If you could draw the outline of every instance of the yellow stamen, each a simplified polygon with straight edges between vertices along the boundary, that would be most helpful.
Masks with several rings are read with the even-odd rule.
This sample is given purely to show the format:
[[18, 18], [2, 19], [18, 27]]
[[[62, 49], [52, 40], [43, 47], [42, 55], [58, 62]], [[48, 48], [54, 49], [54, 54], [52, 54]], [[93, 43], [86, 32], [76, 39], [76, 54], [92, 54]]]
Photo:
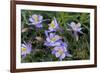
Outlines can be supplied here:
[[22, 48], [22, 52], [26, 52], [27, 49], [26, 48]]
[[55, 26], [54, 22], [52, 21], [50, 25], [51, 28], [54, 28]]
[[60, 48], [58, 51], [58, 53], [63, 54], [63, 52]]
[[53, 42], [57, 40], [56, 39], [55, 37], [50, 40], [53, 41]]
[[34, 16], [33, 19], [34, 17], [35, 22], [38, 22], [38, 16]]

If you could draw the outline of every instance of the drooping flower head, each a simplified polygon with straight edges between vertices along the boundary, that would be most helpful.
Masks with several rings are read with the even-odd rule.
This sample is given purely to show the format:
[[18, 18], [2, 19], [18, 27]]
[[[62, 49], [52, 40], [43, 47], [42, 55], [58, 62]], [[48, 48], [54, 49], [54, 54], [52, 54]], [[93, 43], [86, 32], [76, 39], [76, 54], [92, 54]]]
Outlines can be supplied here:
[[68, 24], [69, 28], [68, 30], [73, 32], [75, 37], [76, 41], [78, 41], [78, 33], [82, 33], [80, 34], [84, 33], [80, 30], [82, 30], [81, 25], [80, 23], [75, 24], [77, 23], [73, 22], [70, 22], [72, 23]]
[[52, 31], [57, 31], [55, 30], [59, 29], [59, 23], [58, 25], [57, 21], [55, 17], [54, 18], [52, 21], [49, 25], [49, 30]]
[[60, 42], [58, 42], [62, 39], [61, 36], [57, 35], [54, 33], [49, 33], [51, 34], [47, 37], [44, 45], [49, 46], [56, 46], [60, 44]]
[[31, 17], [30, 15], [29, 21], [32, 23], [28, 25], [33, 25], [38, 28], [44, 27], [42, 26], [43, 16], [35, 14], [34, 13]]
[[24, 58], [28, 53], [29, 55], [32, 49], [32, 45], [30, 43], [26, 44], [28, 43], [25, 43], [21, 44], [21, 54]]

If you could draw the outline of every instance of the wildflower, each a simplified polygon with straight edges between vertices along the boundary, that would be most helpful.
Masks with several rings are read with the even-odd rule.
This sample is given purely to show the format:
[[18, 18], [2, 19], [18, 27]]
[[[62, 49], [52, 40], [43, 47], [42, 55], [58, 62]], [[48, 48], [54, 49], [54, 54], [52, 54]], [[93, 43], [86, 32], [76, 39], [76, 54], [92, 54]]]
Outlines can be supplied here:
[[53, 20], [49, 25], [49, 30], [52, 31], [57, 31], [55, 30], [59, 29], [59, 23], [58, 25], [57, 21], [55, 17]]
[[49, 33], [51, 34], [47, 37], [44, 45], [49, 46], [56, 46], [60, 44], [60, 42], [58, 42], [62, 39], [61, 36], [57, 35], [54, 34], [56, 33]]
[[58, 58], [61, 60], [65, 58], [66, 57], [66, 53], [67, 51], [65, 47], [61, 46], [57, 46], [53, 48], [52, 53], [53, 54]]
[[43, 16], [35, 14], [34, 13], [31, 17], [30, 15], [29, 21], [32, 23], [28, 25], [33, 25], [38, 28], [44, 27], [42, 26]]
[[30, 43], [26, 44], [28, 43], [25, 43], [21, 44], [21, 54], [24, 58], [28, 53], [29, 55], [32, 49], [32, 45]]
[[60, 46], [57, 46], [53, 48], [52, 53], [54, 55], [58, 58], [60, 59], [61, 62], [66, 56], [68, 57], [72, 57], [71, 53], [70, 55], [67, 49], [67, 44], [66, 43], [61, 41], [61, 42]]
[[71, 24], [67, 24], [69, 25], [69, 29], [66, 30], [71, 31], [75, 34], [74, 35], [77, 42], [78, 40], [78, 33], [82, 33], [80, 34], [84, 33], [80, 30], [82, 30], [81, 25], [80, 23], [75, 24], [77, 23], [73, 22], [69, 23]]

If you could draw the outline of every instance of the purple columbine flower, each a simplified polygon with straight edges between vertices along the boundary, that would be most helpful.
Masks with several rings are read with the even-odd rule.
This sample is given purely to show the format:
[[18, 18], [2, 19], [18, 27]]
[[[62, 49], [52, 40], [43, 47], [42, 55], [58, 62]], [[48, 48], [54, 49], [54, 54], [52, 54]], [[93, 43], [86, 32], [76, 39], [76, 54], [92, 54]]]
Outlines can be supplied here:
[[60, 45], [60, 40], [62, 39], [61, 36], [57, 35], [54, 33], [50, 33], [46, 39], [45, 43], [44, 44], [44, 45], [49, 46], [55, 46]]
[[69, 25], [68, 23], [69, 29], [66, 30], [71, 31], [75, 34], [74, 35], [77, 42], [78, 40], [78, 33], [84, 34], [83, 33], [81, 30], [82, 30], [81, 25], [82, 24], [78, 23], [76, 24], [75, 22], [71, 22]]
[[24, 43], [22, 44], [21, 45], [21, 55], [24, 57], [26, 57], [27, 54], [31, 54], [30, 53], [32, 49], [32, 45], [30, 43], [26, 44], [28, 43]]
[[57, 46], [53, 48], [52, 53], [53, 54], [58, 58], [61, 60], [65, 58], [66, 54], [65, 53], [67, 52], [66, 48], [65, 48], [61, 46]]
[[52, 51], [52, 54], [56, 56], [56, 57], [60, 59], [61, 62], [67, 55], [67, 57], [71, 57], [73, 56], [69, 54], [67, 48], [67, 44], [65, 42], [61, 42], [61, 45], [59, 46], [54, 47]]
[[34, 13], [31, 17], [30, 15], [29, 21], [32, 23], [28, 25], [33, 25], [38, 28], [44, 27], [42, 26], [43, 16], [35, 14]]
[[58, 25], [57, 21], [55, 17], [49, 25], [49, 31], [57, 31], [55, 30], [59, 29], [59, 23]]

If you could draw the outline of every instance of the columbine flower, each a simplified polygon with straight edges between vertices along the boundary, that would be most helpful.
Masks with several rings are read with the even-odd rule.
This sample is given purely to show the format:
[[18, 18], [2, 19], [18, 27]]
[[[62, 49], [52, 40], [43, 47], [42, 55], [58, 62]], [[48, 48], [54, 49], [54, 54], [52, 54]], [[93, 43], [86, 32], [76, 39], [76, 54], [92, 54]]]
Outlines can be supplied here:
[[30, 15], [29, 21], [32, 23], [28, 25], [35, 25], [35, 27], [39, 28], [43, 27], [41, 22], [43, 21], [43, 16], [35, 14], [34, 13], [31, 17]]
[[69, 54], [67, 48], [67, 44], [65, 42], [61, 42], [61, 45], [59, 46], [54, 47], [52, 51], [52, 54], [56, 56], [56, 57], [60, 59], [61, 62], [67, 55], [67, 57], [71, 57], [73, 56]]
[[21, 54], [24, 58], [28, 53], [29, 55], [32, 49], [32, 46], [29, 42], [28, 44], [26, 43], [22, 44], [21, 45]]
[[57, 46], [53, 48], [52, 53], [53, 54], [58, 58], [61, 60], [65, 58], [66, 54], [67, 51], [65, 47], [61, 46]]
[[55, 47], [54, 48], [52, 52], [52, 54], [53, 54], [58, 58], [61, 60], [65, 58], [66, 54], [64, 54], [68, 51], [66, 49], [61, 46], [57, 47], [59, 46]]
[[44, 45], [49, 46], [56, 46], [60, 44], [60, 42], [58, 42], [62, 39], [61, 36], [57, 35], [54, 34], [56, 33], [49, 33], [51, 34], [47, 37]]
[[82, 30], [81, 25], [80, 23], [75, 24], [77, 23], [73, 22], [70, 22], [72, 23], [68, 24], [70, 28], [68, 30], [73, 32], [75, 37], [76, 41], [78, 41], [78, 33], [84, 33], [80, 30]]
[[49, 25], [49, 30], [52, 31], [57, 31], [55, 30], [59, 29], [59, 23], [58, 25], [57, 21], [55, 17]]

